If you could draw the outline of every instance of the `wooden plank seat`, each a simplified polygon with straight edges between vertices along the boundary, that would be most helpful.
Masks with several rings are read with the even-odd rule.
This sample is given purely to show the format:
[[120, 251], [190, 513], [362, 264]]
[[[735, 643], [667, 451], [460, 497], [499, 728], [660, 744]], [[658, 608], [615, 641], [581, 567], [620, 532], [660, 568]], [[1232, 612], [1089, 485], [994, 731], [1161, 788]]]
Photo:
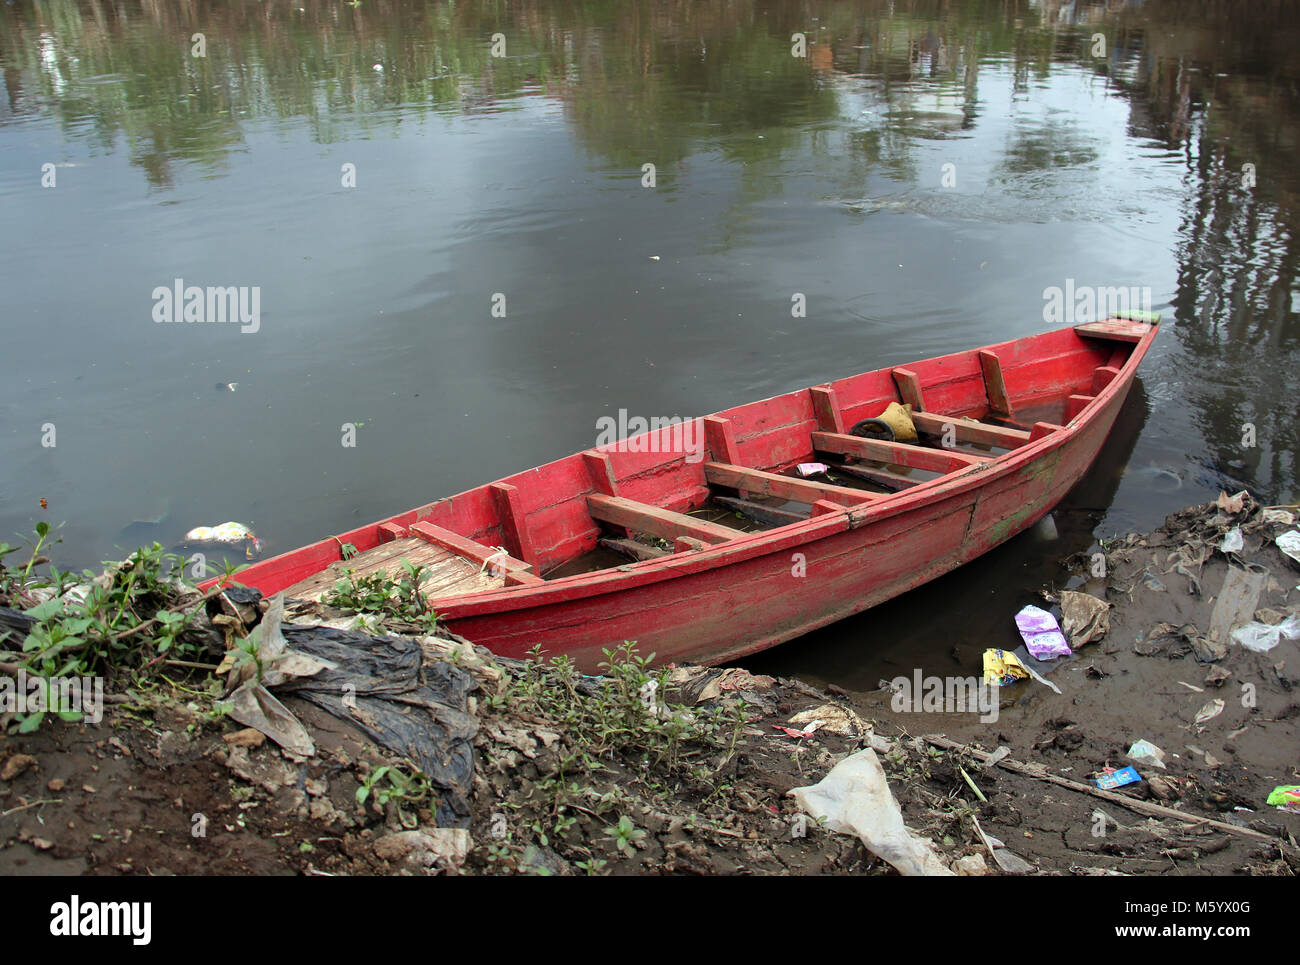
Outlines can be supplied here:
[[958, 443], [993, 446], [1008, 449], [1015, 449], [1028, 443], [1030, 439], [1030, 432], [995, 426], [966, 417], [936, 415], [928, 413], [913, 413], [912, 420], [918, 431], [926, 435], [945, 436], [947, 426], [952, 425], [954, 438]]
[[737, 530], [651, 505], [620, 497], [592, 494], [587, 497], [588, 512], [594, 519], [636, 532], [645, 533], [674, 542], [678, 536], [689, 536], [711, 544], [725, 542], [743, 534]]
[[764, 496], [773, 496], [790, 501], [811, 504], [823, 499], [845, 505], [855, 505], [880, 496], [870, 492], [733, 465], [715, 462], [706, 462], [703, 468], [707, 482], [712, 485], [726, 487]]
[[947, 450], [933, 449], [897, 442], [890, 442], [834, 433], [814, 432], [812, 438], [814, 448], [819, 451], [851, 456], [884, 463], [946, 474], [990, 461], [991, 457]]
[[1118, 318], [1111, 318], [1103, 321], [1082, 324], [1074, 326], [1074, 330], [1081, 336], [1098, 339], [1137, 343], [1151, 330], [1152, 326], [1144, 322]]

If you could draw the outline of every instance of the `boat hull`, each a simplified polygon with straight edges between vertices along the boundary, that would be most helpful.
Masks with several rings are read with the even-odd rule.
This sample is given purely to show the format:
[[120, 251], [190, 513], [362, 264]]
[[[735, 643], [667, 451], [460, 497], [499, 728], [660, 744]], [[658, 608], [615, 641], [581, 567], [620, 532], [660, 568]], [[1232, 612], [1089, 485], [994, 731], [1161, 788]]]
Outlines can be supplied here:
[[564, 653], [587, 672], [596, 671], [606, 649], [634, 640], [642, 654], [654, 653], [656, 662], [722, 663], [768, 648], [880, 604], [969, 562], [1029, 527], [1052, 510], [1088, 470], [1110, 431], [1131, 383], [1127, 381], [1087, 420], [1035, 455], [940, 484], [900, 512], [877, 519], [847, 509], [847, 524], [836, 527], [829, 518], [823, 526], [828, 532], [797, 541], [779, 540], [768, 551], [745, 559], [728, 559], [726, 550], [716, 550], [716, 566], [639, 585], [632, 573], [612, 578], [599, 594], [478, 615], [453, 606], [444, 614], [448, 628], [504, 656], [522, 657], [535, 645], [552, 654]]

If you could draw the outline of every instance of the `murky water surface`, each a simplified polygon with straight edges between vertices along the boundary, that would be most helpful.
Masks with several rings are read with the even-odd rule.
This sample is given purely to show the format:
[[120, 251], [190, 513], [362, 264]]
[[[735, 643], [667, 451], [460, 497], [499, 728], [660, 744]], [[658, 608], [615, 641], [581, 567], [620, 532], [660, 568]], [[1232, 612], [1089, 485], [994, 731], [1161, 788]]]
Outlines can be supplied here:
[[[1041, 528], [922, 590], [757, 659], [756, 666], [864, 688], [919, 663], [941, 665], [955, 643], [1011, 638], [1011, 615], [1063, 556], [1105, 535], [1155, 524], [1175, 508], [1245, 486], [1275, 504], [1296, 500], [1298, 116], [1300, 28], [1282, 4], [1258, 3], [1247, 18], [1231, 3], [519, 3], [313, 2], [82, 3], [53, 1], [0, 6], [0, 190], [6, 255], [0, 263], [0, 533], [11, 542], [41, 519], [64, 521], [62, 561], [86, 566], [145, 540], [172, 542], [193, 525], [247, 521], [274, 553], [592, 445], [601, 415], [696, 415], [848, 374], [1042, 330], [1047, 289], [1146, 288], [1165, 328], [1100, 464], [1055, 516], [1055, 536]], [[176, 284], [258, 289], [255, 324], [159, 324], [154, 292]], [[807, 317], [791, 317], [794, 292], [807, 296]], [[356, 447], [342, 446], [343, 423], [356, 425]]]

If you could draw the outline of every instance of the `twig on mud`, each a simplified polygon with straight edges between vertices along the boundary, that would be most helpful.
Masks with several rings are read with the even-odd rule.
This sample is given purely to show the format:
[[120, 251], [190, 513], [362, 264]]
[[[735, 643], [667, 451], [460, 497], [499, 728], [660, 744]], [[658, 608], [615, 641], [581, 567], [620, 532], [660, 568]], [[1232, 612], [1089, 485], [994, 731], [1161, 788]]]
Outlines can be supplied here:
[[46, 804], [59, 804], [63, 803], [62, 799], [42, 799], [30, 803], [9, 809], [0, 813], [0, 817], [6, 817], [12, 814], [34, 807]]
[[[1042, 769], [1004, 757], [996, 765], [1010, 771], [1103, 799], [1148, 816], [1171, 819], [1190, 824], [1205, 825], [1229, 833], [1266, 841], [1286, 850], [1291, 847], [1280, 837], [1167, 807], [1132, 798], [1055, 775]], [[922, 738], [925, 742], [942, 749], [964, 751], [981, 760], [989, 758], [991, 754], [939, 735], [930, 735]]]
[[966, 783], [981, 802], [987, 803], [987, 799], [983, 792], [979, 789], [962, 766], [958, 766], [959, 771]]

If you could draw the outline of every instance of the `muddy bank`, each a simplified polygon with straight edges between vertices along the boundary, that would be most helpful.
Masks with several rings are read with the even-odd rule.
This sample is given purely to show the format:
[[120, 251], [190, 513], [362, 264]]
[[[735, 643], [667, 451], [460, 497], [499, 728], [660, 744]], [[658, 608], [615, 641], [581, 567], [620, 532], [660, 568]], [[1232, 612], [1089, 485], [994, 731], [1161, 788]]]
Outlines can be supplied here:
[[[731, 668], [653, 668], [632, 648], [613, 653], [601, 677], [583, 677], [561, 660], [504, 661], [390, 606], [378, 615], [290, 603], [284, 614], [238, 588], [204, 600], [175, 588], [164, 612], [193, 614], [168, 647], [184, 647], [184, 657], [160, 659], [155, 632], [175, 621], [142, 611], [128, 637], [140, 651], [133, 665], [111, 664], [102, 721], [45, 720], [28, 734], [10, 712], [0, 753], [0, 872], [11, 874], [897, 874], [905, 859], [802, 812], [791, 790], [819, 784], [838, 764], [878, 760], [916, 850], [932, 868], [960, 874], [1294, 874], [1300, 863], [1292, 842], [1300, 817], [1264, 804], [1273, 786], [1297, 783], [1297, 642], [1284, 637], [1265, 654], [1233, 643], [1230, 631], [1243, 620], [1277, 625], [1296, 612], [1298, 570], [1274, 542], [1294, 525], [1283, 510], [1264, 511], [1246, 499], [1180, 512], [1155, 533], [1112, 541], [1071, 561], [1062, 587], [1045, 587], [1047, 607], [1063, 588], [1088, 592], [1109, 603], [1107, 632], [1049, 670], [1060, 695], [1032, 679], [999, 690], [996, 721], [970, 714], [898, 713], [891, 692], [853, 694]], [[13, 609], [5, 611], [4, 673], [17, 672], [30, 625]], [[979, 654], [1000, 641], [964, 641], [954, 649], [952, 673], [980, 673]], [[1106, 793], [1088, 784], [1098, 773], [1133, 765], [1144, 780]], [[1125, 756], [1139, 738], [1163, 750], [1163, 770]], [[69, 603], [60, 614], [39, 610], [38, 629], [48, 633], [78, 618]], [[12, 579], [3, 606], [38, 607], [30, 581], [15, 594]]]
[[[984, 723], [976, 714], [896, 713], [890, 690], [854, 695], [860, 713], [914, 733], [938, 733], [991, 750], [1004, 745], [1014, 757], [1076, 782], [1088, 782], [1108, 770], [1133, 766], [1145, 780], [1120, 789], [1125, 797], [1153, 801], [1188, 814], [1288, 839], [1300, 830], [1300, 817], [1265, 803], [1274, 786], [1300, 784], [1300, 694], [1300, 643], [1281, 632], [1267, 653], [1249, 649], [1233, 640], [1233, 629], [1245, 639], [1248, 624], [1282, 625], [1300, 610], [1300, 566], [1279, 549], [1277, 537], [1296, 528], [1295, 508], [1268, 508], [1224, 495], [1219, 502], [1178, 512], [1152, 533], [1121, 536], [1064, 561], [1057, 585], [1025, 588], [1024, 603], [1051, 607], [1065, 590], [1089, 593], [1109, 604], [1107, 634], [1057, 662], [1046, 677], [1062, 691], [1059, 695], [1031, 679], [1003, 688], [996, 721]], [[1130, 873], [1228, 873], [1286, 869], [1242, 840], [1227, 841], [1199, 828], [1211, 851], [1183, 839], [1161, 844], [1151, 834], [1167, 835], [1177, 822], [1153, 822], [1080, 795], [1043, 785], [1014, 822], [1024, 855], [1042, 866], [1058, 866], [1096, 854], [1096, 864]], [[1008, 611], [1005, 634], [989, 640], [955, 640], [948, 667], [923, 667], [924, 674], [979, 675], [984, 647], [1014, 648], [1021, 641]], [[1163, 767], [1127, 756], [1135, 742], [1145, 740], [1164, 752]]]

